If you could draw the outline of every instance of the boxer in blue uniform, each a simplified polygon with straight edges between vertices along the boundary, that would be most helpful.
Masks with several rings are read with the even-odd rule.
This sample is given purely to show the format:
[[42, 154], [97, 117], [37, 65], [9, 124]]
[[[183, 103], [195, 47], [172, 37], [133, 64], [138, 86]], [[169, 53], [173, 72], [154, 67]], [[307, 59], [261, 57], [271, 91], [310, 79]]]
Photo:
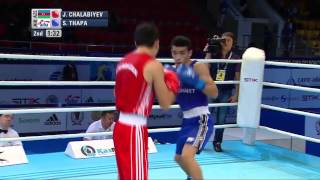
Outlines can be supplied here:
[[181, 89], [177, 96], [177, 101], [183, 113], [183, 120], [177, 143], [175, 159], [176, 161], [188, 176], [188, 179], [203, 179], [201, 169], [195, 159], [195, 155], [200, 153], [209, 139], [213, 131], [213, 127], [214, 123], [209, 111], [208, 104], [208, 97], [216, 98], [218, 94], [218, 90], [210, 75], [209, 70], [207, 65], [196, 61], [191, 61], [192, 51], [191, 43], [190, 39], [184, 36], [176, 36], [171, 43], [171, 52], [176, 64], [176, 71], [181, 81]]

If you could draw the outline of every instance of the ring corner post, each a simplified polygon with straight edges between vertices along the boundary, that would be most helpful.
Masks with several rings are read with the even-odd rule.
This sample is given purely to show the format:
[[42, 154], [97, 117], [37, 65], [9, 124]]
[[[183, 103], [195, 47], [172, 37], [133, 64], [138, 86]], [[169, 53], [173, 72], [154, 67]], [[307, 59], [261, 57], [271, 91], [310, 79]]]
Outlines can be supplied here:
[[248, 48], [244, 53], [242, 57], [241, 71], [240, 75], [239, 96], [237, 115], [237, 123], [239, 127], [243, 128], [243, 144], [253, 145], [255, 144], [256, 134], [256, 130], [259, 126], [260, 122], [261, 104], [263, 84], [263, 79], [265, 64], [265, 54], [263, 50], [255, 48]]

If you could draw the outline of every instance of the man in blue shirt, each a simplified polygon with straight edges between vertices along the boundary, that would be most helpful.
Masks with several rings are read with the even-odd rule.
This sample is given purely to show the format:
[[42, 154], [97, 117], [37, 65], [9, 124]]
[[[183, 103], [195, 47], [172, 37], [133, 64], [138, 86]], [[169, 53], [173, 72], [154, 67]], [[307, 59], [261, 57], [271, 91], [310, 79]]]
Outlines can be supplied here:
[[208, 106], [208, 96], [215, 98], [218, 94], [218, 90], [210, 75], [210, 73], [207, 65], [196, 61], [191, 61], [192, 52], [190, 39], [184, 36], [176, 36], [171, 43], [171, 52], [176, 64], [176, 71], [181, 81], [181, 88], [176, 99], [183, 113], [183, 120], [181, 129], [177, 143], [175, 159], [176, 161], [188, 176], [191, 179], [203, 179], [202, 173], [200, 167], [195, 159], [195, 154], [199, 154], [203, 149], [213, 131], [213, 120], [210, 114]]

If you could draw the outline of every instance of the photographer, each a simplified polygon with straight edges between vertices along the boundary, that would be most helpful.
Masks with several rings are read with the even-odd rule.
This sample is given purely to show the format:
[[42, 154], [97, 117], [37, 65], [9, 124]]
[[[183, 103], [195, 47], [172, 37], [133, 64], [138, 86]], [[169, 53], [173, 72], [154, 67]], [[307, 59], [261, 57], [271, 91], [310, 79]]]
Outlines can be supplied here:
[[[210, 39], [204, 50], [206, 54], [206, 59], [241, 59], [238, 55], [234, 53], [232, 49], [234, 40], [234, 35], [230, 32], [225, 32], [221, 37], [215, 36]], [[240, 80], [240, 67], [238, 64], [230, 63], [215, 63], [213, 64], [208, 64], [209, 66], [211, 75], [214, 80], [217, 81]], [[218, 87], [219, 93], [218, 97], [213, 101], [216, 103], [233, 103], [238, 101], [238, 90], [239, 86], [237, 85], [233, 96], [232, 91], [235, 85], [217, 85]], [[213, 143], [214, 150], [217, 152], [222, 152], [221, 144], [222, 142], [224, 129], [215, 129], [215, 135]], [[220, 107], [216, 109], [216, 124], [219, 125], [225, 124], [228, 107]]]

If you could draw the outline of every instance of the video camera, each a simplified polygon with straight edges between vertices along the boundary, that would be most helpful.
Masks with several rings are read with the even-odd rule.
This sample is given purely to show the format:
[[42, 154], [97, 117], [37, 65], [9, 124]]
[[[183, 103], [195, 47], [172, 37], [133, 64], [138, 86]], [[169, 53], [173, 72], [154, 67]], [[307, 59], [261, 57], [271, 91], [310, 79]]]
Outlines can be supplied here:
[[220, 58], [221, 56], [222, 49], [222, 45], [220, 44], [225, 43], [225, 38], [221, 37], [217, 35], [215, 35], [211, 38], [208, 38], [208, 52], [211, 53], [213, 59], [214, 58]]

